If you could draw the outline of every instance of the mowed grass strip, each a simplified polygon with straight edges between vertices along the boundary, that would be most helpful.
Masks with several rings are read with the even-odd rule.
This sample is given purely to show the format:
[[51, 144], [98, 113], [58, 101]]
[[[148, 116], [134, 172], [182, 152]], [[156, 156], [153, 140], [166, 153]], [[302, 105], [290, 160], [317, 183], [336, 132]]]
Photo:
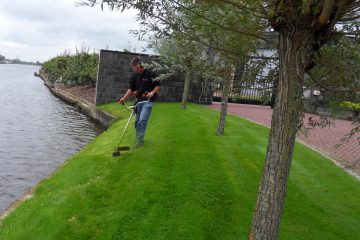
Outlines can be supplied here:
[[[145, 146], [134, 150], [134, 128], [132, 123], [122, 145], [130, 145], [132, 149], [118, 157], [112, 157], [112, 153], [130, 113], [116, 103], [100, 106], [119, 118], [112, 126], [59, 169], [49, 178], [42, 181], [38, 186], [34, 197], [25, 202], [3, 221], [0, 227], [0, 240], [33, 239], [187, 239], [247, 239], [248, 233], [255, 204], [267, 143], [269, 129], [234, 116], [228, 116], [225, 136], [219, 136], [215, 133], [220, 113], [203, 106], [190, 104], [186, 110], [180, 109], [179, 104], [169, 103], [156, 103], [148, 127]], [[360, 182], [347, 174], [319, 154], [299, 144], [296, 144], [285, 207], [281, 227], [281, 239], [360, 239]]]

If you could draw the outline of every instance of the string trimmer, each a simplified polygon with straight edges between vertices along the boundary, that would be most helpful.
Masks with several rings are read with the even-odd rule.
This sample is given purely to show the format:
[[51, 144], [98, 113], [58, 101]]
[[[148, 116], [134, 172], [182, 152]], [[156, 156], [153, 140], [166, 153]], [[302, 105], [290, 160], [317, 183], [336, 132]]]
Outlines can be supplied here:
[[126, 151], [130, 149], [130, 147], [128, 146], [120, 146], [122, 140], [125, 134], [127, 128], [130, 122], [132, 117], [136, 111], [136, 109], [139, 104], [142, 104], [148, 102], [149, 100], [145, 101], [142, 101], [138, 102], [133, 105], [125, 107], [128, 109], [132, 109], [131, 114], [126, 124], [122, 134], [120, 138], [119, 142], [115, 148], [114, 147], [114, 152], [112, 153], [113, 157], [122, 155], [120, 151]]

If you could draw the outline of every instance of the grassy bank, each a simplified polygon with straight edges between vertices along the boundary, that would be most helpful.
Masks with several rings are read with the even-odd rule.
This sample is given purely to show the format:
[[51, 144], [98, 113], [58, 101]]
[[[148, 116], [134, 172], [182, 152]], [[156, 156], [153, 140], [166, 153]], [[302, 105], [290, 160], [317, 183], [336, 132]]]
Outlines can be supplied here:
[[[112, 157], [111, 153], [127, 120], [129, 113], [116, 103], [102, 106], [102, 108], [122, 118], [70, 160], [51, 177], [41, 182], [37, 188], [35, 196], [23, 204], [4, 220], [0, 228], [0, 240], [31, 239], [210, 239], [246, 239], [250, 224], [267, 143], [268, 129], [234, 116], [229, 116], [225, 136], [219, 136], [215, 134], [219, 113], [202, 106], [190, 105], [187, 110], [181, 110], [178, 104], [156, 103], [149, 124], [146, 143], [142, 148], [132, 150], [119, 157]], [[297, 143], [294, 158], [281, 228], [281, 239], [360, 239], [360, 183], [319, 154]], [[134, 130], [132, 126], [125, 138], [125, 144], [134, 146]]]

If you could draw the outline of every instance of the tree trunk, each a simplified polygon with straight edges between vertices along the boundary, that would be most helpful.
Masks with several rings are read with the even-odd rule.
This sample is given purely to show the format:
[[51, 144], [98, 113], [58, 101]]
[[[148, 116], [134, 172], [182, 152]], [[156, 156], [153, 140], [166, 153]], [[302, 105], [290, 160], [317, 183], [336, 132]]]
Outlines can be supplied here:
[[219, 124], [217, 130], [217, 134], [218, 134], [222, 135], [224, 132], [225, 124], [226, 120], [227, 108], [229, 93], [230, 84], [231, 80], [229, 76], [226, 76], [223, 84], [222, 96], [221, 101], [221, 108], [220, 119]]
[[294, 145], [301, 108], [301, 98], [303, 90], [304, 74], [306, 68], [312, 56], [313, 36], [311, 32], [296, 30], [291, 31], [284, 31], [280, 34], [279, 41], [279, 47], [278, 51], [280, 60], [279, 79], [277, 90], [277, 95], [273, 111], [271, 127], [264, 167], [260, 184], [257, 201], [253, 218], [249, 239], [269, 240], [278, 239], [280, 223], [286, 192], [288, 179], [292, 158]]
[[184, 86], [183, 94], [182, 97], [182, 101], [181, 105], [183, 109], [187, 109], [186, 108], [188, 97], [190, 86], [192, 79], [192, 72], [191, 70], [187, 70], [186, 75]]
[[275, 77], [274, 79], [271, 98], [269, 105], [273, 110], [275, 102], [276, 97], [278, 82], [278, 80], [279, 82], [278, 77]]

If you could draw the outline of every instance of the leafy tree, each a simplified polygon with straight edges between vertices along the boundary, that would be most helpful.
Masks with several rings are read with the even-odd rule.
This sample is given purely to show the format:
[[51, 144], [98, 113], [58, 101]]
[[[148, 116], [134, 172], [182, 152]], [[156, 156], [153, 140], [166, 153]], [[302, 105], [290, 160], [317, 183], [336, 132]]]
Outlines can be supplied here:
[[[281, 215], [284, 202], [291, 163], [295, 139], [301, 111], [301, 99], [305, 73], [314, 67], [314, 54], [336, 34], [346, 30], [346, 20], [360, 17], [359, 13], [360, 1], [353, 1], [338, 1], [260, 1], [257, 10], [275, 31], [279, 32], [279, 44], [278, 48], [279, 62], [279, 81], [273, 114], [265, 165], [259, 189], [259, 193], [249, 239], [278, 239]], [[339, 21], [344, 25], [335, 26]]]
[[186, 107], [187, 101], [191, 82], [193, 81], [195, 66], [201, 59], [199, 58], [201, 51], [201, 49], [198, 43], [184, 39], [175, 32], [174, 32], [169, 36], [161, 38], [157, 37], [150, 40], [150, 46], [159, 54], [162, 61], [169, 65], [168, 67], [176, 70], [177, 71], [185, 72], [185, 80], [183, 93], [181, 106], [184, 110]]

